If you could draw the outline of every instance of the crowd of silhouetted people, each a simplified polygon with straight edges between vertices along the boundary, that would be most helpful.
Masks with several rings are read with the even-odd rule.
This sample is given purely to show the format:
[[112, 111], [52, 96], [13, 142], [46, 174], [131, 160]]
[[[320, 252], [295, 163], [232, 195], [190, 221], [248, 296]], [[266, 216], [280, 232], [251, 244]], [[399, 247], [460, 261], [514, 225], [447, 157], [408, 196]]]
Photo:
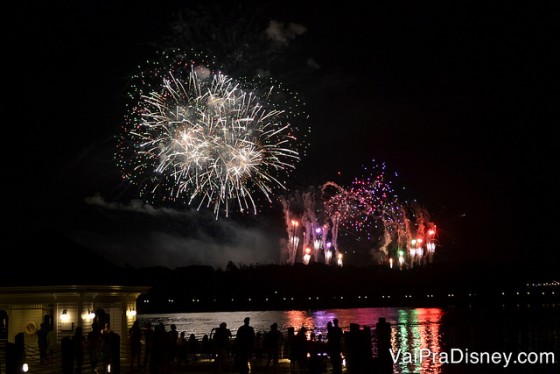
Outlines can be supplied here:
[[[276, 374], [279, 367], [279, 360], [286, 357], [289, 361], [291, 374], [317, 374], [331, 372], [335, 374], [342, 374], [344, 366], [351, 373], [380, 372], [391, 372], [387, 366], [389, 358], [380, 354], [376, 361], [371, 355], [372, 349], [372, 336], [369, 328], [350, 324], [350, 331], [343, 331], [336, 318], [328, 322], [326, 336], [316, 335], [303, 325], [297, 330], [290, 326], [285, 334], [280, 331], [276, 322], [272, 323], [268, 331], [256, 332], [250, 324], [250, 318], [246, 317], [234, 334], [224, 321], [199, 340], [192, 332], [187, 338], [187, 331], [178, 332], [176, 325], [171, 324], [168, 331], [163, 321], [154, 326], [149, 321], [140, 326], [137, 320], [129, 330], [128, 340], [130, 349], [129, 360], [129, 371], [134, 372], [144, 372], [152, 374], [168, 374], [188, 367], [190, 363], [202, 360], [210, 361], [214, 368], [214, 373], [235, 372], [246, 374], [253, 372], [257, 360], [269, 373]], [[389, 347], [390, 326], [383, 318], [377, 323], [378, 337], [378, 347], [388, 351]]]
[[[128, 351], [127, 372], [134, 373], [165, 374], [188, 370], [190, 364], [197, 361], [212, 364], [214, 373], [236, 372], [240, 374], [254, 373], [256, 365], [261, 370], [274, 374], [278, 372], [280, 358], [288, 359], [291, 374], [320, 374], [324, 373], [343, 374], [344, 368], [350, 373], [391, 373], [391, 364], [389, 355], [391, 326], [381, 317], [376, 327], [378, 357], [372, 358], [372, 335], [368, 326], [362, 327], [351, 323], [349, 331], [343, 331], [336, 318], [327, 323], [325, 336], [316, 334], [302, 325], [299, 329], [288, 327], [286, 334], [281, 332], [276, 322], [272, 323], [267, 331], [255, 331], [250, 322], [248, 316], [233, 334], [224, 321], [199, 340], [192, 332], [187, 338], [187, 331], [179, 332], [173, 323], [168, 330], [163, 322], [154, 325], [148, 321], [141, 324], [136, 320], [129, 329], [126, 344]], [[61, 345], [63, 374], [82, 374], [86, 369], [93, 374], [120, 373], [120, 342], [121, 337], [111, 330], [109, 320], [100, 315], [93, 322], [90, 330], [86, 336], [80, 326], [75, 329], [73, 336], [62, 338]], [[48, 332], [45, 326], [38, 330], [41, 364], [49, 363]], [[84, 368], [85, 357], [89, 358], [89, 365]]]

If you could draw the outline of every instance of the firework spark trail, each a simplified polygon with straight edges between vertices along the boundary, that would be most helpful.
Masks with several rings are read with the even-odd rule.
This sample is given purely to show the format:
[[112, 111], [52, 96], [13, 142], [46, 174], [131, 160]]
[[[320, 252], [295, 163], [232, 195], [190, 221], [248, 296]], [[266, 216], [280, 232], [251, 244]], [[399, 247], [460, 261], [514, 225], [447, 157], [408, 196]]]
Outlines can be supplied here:
[[[313, 240], [315, 239], [315, 231], [314, 229], [317, 225], [317, 221], [316, 216], [314, 211], [314, 207], [315, 203], [313, 191], [302, 192], [302, 196], [304, 211], [302, 217], [302, 224], [305, 229], [305, 234], [303, 244], [303, 248], [307, 248], [312, 247]], [[315, 256], [316, 259], [316, 253]]]
[[419, 265], [426, 261], [426, 257], [430, 257], [431, 253], [428, 253], [427, 248], [423, 246], [429, 242], [426, 233], [428, 229], [436, 227], [430, 220], [430, 216], [426, 208], [415, 201], [411, 201], [405, 208], [410, 212], [410, 216], [414, 218], [414, 223], [415, 229], [412, 229], [409, 221], [408, 234], [407, 240], [409, 244], [413, 240], [419, 242], [413, 247], [420, 248], [420, 253], [417, 253], [415, 260], [410, 262], [412, 267], [415, 262], [419, 264]]
[[289, 204], [287, 200], [282, 196], [281, 195], [279, 199], [282, 206], [284, 215], [286, 232], [288, 237], [287, 248], [288, 257], [287, 261], [291, 264], [291, 258], [292, 256], [290, 244], [291, 243], [290, 238], [291, 240], [290, 219], [291, 219], [290, 215]]
[[292, 265], [296, 263], [300, 239], [299, 234], [300, 232], [299, 227], [302, 220], [300, 216], [298, 220], [298, 214], [294, 211], [295, 206], [300, 202], [301, 198], [298, 191], [296, 191], [296, 195], [291, 197], [280, 196], [280, 201], [283, 207], [287, 233], [288, 235], [288, 240], [287, 245], [288, 255], [287, 262]]
[[[288, 237], [288, 262], [292, 264], [299, 259], [305, 259], [306, 255], [309, 255], [309, 260], [312, 254], [316, 261], [321, 248], [316, 241], [318, 237], [316, 230], [320, 227], [322, 232], [323, 227], [319, 225], [319, 221], [315, 210], [321, 210], [322, 206], [317, 206], [316, 188], [312, 187], [304, 191], [295, 191], [279, 197], [281, 203], [283, 207]], [[301, 232], [301, 253], [298, 253], [299, 247], [294, 247], [294, 244], [299, 244], [300, 240], [299, 236], [295, 239], [294, 235], [298, 235]], [[311, 252], [313, 247], [313, 254]]]
[[136, 102], [130, 111], [121, 150], [133, 154], [128, 158], [120, 156], [125, 178], [142, 185], [142, 193], [154, 195], [162, 193], [165, 199], [174, 201], [184, 197], [189, 204], [197, 202], [197, 210], [205, 205], [212, 208], [217, 219], [222, 209], [227, 217], [233, 204], [242, 212], [252, 209], [257, 214], [256, 190], [270, 202], [274, 190], [285, 188], [282, 179], [290, 173], [300, 159], [298, 139], [291, 119], [299, 114], [292, 110], [288, 110], [271, 101], [277, 87], [271, 86], [262, 96], [248, 88], [242, 89], [240, 84], [224, 74], [211, 72], [191, 64], [178, 64], [172, 69], [156, 69], [141, 76], [144, 81], [151, 74], [155, 80], [160, 79], [160, 85], [152, 83], [137, 88]]
[[383, 232], [383, 239], [379, 249], [384, 254], [386, 258], [388, 254], [388, 248], [391, 244], [393, 241], [393, 236], [390, 229], [391, 225], [391, 223], [386, 220], [383, 220], [384, 231]]
[[333, 182], [327, 181], [322, 187], [323, 195], [328, 187], [332, 187], [337, 191], [335, 195], [326, 201], [326, 210], [332, 224], [330, 228], [331, 232], [331, 241], [335, 254], [339, 252], [338, 241], [339, 226], [346, 215], [352, 209], [348, 202], [348, 192], [344, 188]]
[[290, 205], [288, 200], [282, 196], [279, 198], [283, 208], [286, 228], [287, 233], [288, 237], [287, 247], [288, 251], [288, 255], [287, 262], [293, 265], [295, 258], [294, 250], [293, 245], [293, 235], [294, 235], [291, 223], [292, 218], [290, 212]]

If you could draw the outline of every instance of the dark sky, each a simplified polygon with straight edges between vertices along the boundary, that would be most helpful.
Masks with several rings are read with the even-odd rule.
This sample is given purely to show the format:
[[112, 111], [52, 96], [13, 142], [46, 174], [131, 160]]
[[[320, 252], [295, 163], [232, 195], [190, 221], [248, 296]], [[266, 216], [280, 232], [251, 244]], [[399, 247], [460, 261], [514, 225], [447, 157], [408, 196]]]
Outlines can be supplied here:
[[[438, 228], [441, 247], [438, 255], [442, 261], [543, 261], [554, 257], [557, 169], [553, 160], [557, 147], [553, 133], [558, 121], [558, 65], [559, 31], [552, 9], [526, 8], [510, 4], [436, 2], [430, 4], [398, 2], [390, 6], [365, 5], [363, 1], [348, 1], [331, 6], [324, 2], [245, 2], [237, 8], [214, 2], [22, 2], [9, 12], [9, 48], [5, 52], [8, 103], [4, 102], [4, 142], [3, 214], [7, 235], [28, 238], [26, 234], [46, 225], [62, 231], [122, 264], [179, 266], [198, 262], [221, 266], [230, 259], [244, 263], [277, 261], [279, 253], [278, 237], [283, 234], [281, 210], [267, 206], [259, 217], [215, 221], [204, 212], [148, 206], [131, 200], [135, 193], [123, 184], [113, 161], [115, 139], [125, 112], [127, 85], [138, 64], [154, 55], [155, 50], [170, 47], [208, 49], [225, 59], [233, 74], [261, 67], [299, 92], [307, 104], [311, 132], [309, 150], [290, 183], [296, 187], [333, 181], [348, 185], [372, 159], [381, 161], [400, 174], [395, 184], [426, 206]], [[272, 45], [250, 44], [264, 32], [270, 21], [303, 26], [305, 31], [277, 46], [272, 56], [263, 52]], [[173, 29], [181, 11], [190, 34]]]

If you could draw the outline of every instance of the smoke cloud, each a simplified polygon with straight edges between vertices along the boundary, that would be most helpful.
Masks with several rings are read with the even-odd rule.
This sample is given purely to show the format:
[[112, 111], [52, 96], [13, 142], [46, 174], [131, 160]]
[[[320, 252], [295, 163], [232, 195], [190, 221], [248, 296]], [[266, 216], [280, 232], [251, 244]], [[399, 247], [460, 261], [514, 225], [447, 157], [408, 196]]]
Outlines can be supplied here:
[[288, 44], [290, 40], [294, 39], [296, 36], [304, 34], [307, 30], [305, 26], [299, 24], [291, 23], [287, 25], [284, 24], [275, 20], [271, 20], [267, 29], [266, 30], [266, 34], [269, 39], [282, 44]]
[[231, 219], [216, 220], [210, 213], [191, 209], [183, 211], [171, 208], [155, 207], [138, 200], [133, 200], [128, 203], [109, 202], [97, 194], [85, 199], [87, 204], [99, 208], [104, 219], [96, 219], [100, 227], [90, 228], [83, 228], [75, 233], [74, 239], [119, 265], [127, 264], [134, 267], [163, 266], [173, 268], [192, 265], [209, 265], [215, 268], [224, 268], [228, 261], [232, 261], [237, 264], [259, 264], [278, 263], [280, 259], [280, 239], [282, 226], [277, 234], [271, 227], [277, 225], [268, 217], [260, 216], [249, 224]]

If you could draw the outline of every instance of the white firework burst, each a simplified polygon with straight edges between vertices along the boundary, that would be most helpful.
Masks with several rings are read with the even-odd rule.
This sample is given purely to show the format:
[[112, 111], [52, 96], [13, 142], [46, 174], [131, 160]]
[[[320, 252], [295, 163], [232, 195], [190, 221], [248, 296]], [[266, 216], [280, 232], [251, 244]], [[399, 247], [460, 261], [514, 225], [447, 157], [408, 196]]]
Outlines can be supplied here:
[[246, 87], [221, 73], [198, 68], [191, 64], [187, 72], [183, 71], [169, 70], [159, 76], [161, 84], [157, 89], [141, 87], [137, 96], [137, 101], [130, 111], [124, 137], [126, 145], [121, 148], [133, 152], [132, 157], [121, 157], [125, 177], [136, 182], [143, 181], [143, 191], [159, 197], [162, 191], [168, 200], [182, 199], [200, 208], [204, 206], [212, 208], [217, 218], [222, 210], [228, 215], [233, 204], [242, 212], [250, 210], [257, 214], [257, 199], [254, 195], [257, 191], [269, 201], [275, 188], [284, 188], [282, 177], [286, 177], [300, 159], [296, 132], [290, 120], [295, 112], [284, 108], [271, 100], [278, 92], [275, 86], [269, 86], [264, 94]]

